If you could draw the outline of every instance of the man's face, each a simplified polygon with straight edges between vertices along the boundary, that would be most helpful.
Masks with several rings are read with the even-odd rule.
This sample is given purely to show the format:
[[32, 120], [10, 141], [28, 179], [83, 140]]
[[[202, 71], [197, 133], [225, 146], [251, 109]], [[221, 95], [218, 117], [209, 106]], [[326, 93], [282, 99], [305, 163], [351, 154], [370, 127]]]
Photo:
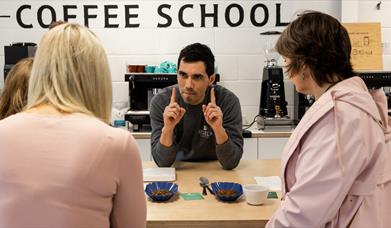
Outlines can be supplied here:
[[194, 62], [188, 63], [181, 60], [180, 65], [178, 71], [177, 77], [180, 93], [185, 102], [192, 105], [198, 105], [203, 101], [205, 97], [205, 93], [208, 87], [213, 83], [215, 79], [215, 75], [208, 77], [205, 64], [201, 61]]

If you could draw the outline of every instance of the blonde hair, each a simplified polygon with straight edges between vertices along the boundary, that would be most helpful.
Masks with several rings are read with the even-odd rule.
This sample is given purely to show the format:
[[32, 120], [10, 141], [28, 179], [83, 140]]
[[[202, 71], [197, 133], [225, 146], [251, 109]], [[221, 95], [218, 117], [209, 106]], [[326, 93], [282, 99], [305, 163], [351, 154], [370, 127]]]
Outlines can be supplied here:
[[32, 73], [29, 85], [27, 109], [33, 108], [43, 104], [48, 104], [53, 106], [63, 113], [82, 113], [95, 116], [108, 124], [110, 119], [112, 100], [112, 87], [110, 73], [106, 54], [103, 47], [98, 39], [88, 28], [76, 24], [66, 23], [55, 27], [47, 32], [42, 38], [38, 46], [33, 66]]
[[9, 72], [5, 81], [3, 90], [1, 94], [0, 101], [0, 119], [3, 119], [9, 116], [17, 113], [23, 110], [27, 102], [27, 98], [28, 84], [30, 76], [33, 63], [33, 58], [26, 58], [19, 61], [13, 66]]
[[65, 23], [68, 23], [60, 20], [58, 21], [53, 21], [49, 24], [48, 29], [50, 30], [57, 26]]

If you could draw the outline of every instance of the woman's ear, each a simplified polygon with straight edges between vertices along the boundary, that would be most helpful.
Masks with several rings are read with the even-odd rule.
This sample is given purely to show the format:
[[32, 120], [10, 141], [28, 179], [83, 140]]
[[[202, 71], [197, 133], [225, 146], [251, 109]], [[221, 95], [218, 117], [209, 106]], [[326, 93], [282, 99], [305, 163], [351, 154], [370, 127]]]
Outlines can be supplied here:
[[301, 71], [302, 72], [307, 76], [311, 76], [312, 73], [310, 67], [309, 69], [308, 65], [304, 64], [302, 64]]

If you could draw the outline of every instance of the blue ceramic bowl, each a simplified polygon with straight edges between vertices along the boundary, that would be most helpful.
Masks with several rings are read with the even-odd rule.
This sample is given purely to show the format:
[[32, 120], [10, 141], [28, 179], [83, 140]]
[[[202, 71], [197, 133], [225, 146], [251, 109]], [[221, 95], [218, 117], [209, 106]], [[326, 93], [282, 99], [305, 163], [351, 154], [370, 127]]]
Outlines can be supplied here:
[[215, 194], [215, 195], [219, 200], [228, 202], [237, 200], [243, 193], [242, 185], [237, 183], [229, 182], [213, 182], [211, 185], [212, 189]]
[[177, 193], [178, 189], [178, 185], [174, 183], [168, 182], [152, 182], [146, 185], [145, 192], [153, 201], [166, 201], [168, 200]]

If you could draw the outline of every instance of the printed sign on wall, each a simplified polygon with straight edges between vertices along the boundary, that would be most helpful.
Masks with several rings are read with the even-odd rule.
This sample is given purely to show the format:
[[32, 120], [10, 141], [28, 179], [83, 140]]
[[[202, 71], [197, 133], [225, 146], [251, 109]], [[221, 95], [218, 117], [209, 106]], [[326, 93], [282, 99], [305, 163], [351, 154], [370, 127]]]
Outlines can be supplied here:
[[[38, 27], [43, 28], [47, 28], [52, 21], [60, 20], [73, 22], [75, 20], [87, 26], [97, 21], [103, 22], [98, 27], [111, 28], [134, 28], [145, 27], [145, 24], [155, 19], [154, 24], [156, 28], [167, 28], [171, 27], [175, 24], [182, 28], [207, 27], [219, 27], [224, 26], [233, 27], [246, 26], [245, 21], [248, 20], [253, 27], [275, 26], [285, 26], [289, 23], [281, 19], [283, 7], [281, 3], [271, 3], [265, 4], [257, 2], [242, 4], [232, 3], [210, 4], [194, 4], [186, 3], [161, 4], [158, 2], [141, 2], [138, 4], [64, 4], [59, 3], [53, 4], [41, 4], [37, 3], [31, 4], [12, 5], [6, 10], [0, 10], [0, 19], [7, 20], [16, 20], [18, 27], [25, 29], [32, 29]], [[144, 17], [143, 13], [151, 16], [147, 18]], [[194, 22], [194, 18], [200, 19]], [[272, 19], [274, 23], [271, 24]]]
[[343, 23], [344, 26], [348, 31], [352, 45], [351, 60], [354, 70], [383, 70], [382, 54], [381, 41], [381, 27], [380, 23]]

